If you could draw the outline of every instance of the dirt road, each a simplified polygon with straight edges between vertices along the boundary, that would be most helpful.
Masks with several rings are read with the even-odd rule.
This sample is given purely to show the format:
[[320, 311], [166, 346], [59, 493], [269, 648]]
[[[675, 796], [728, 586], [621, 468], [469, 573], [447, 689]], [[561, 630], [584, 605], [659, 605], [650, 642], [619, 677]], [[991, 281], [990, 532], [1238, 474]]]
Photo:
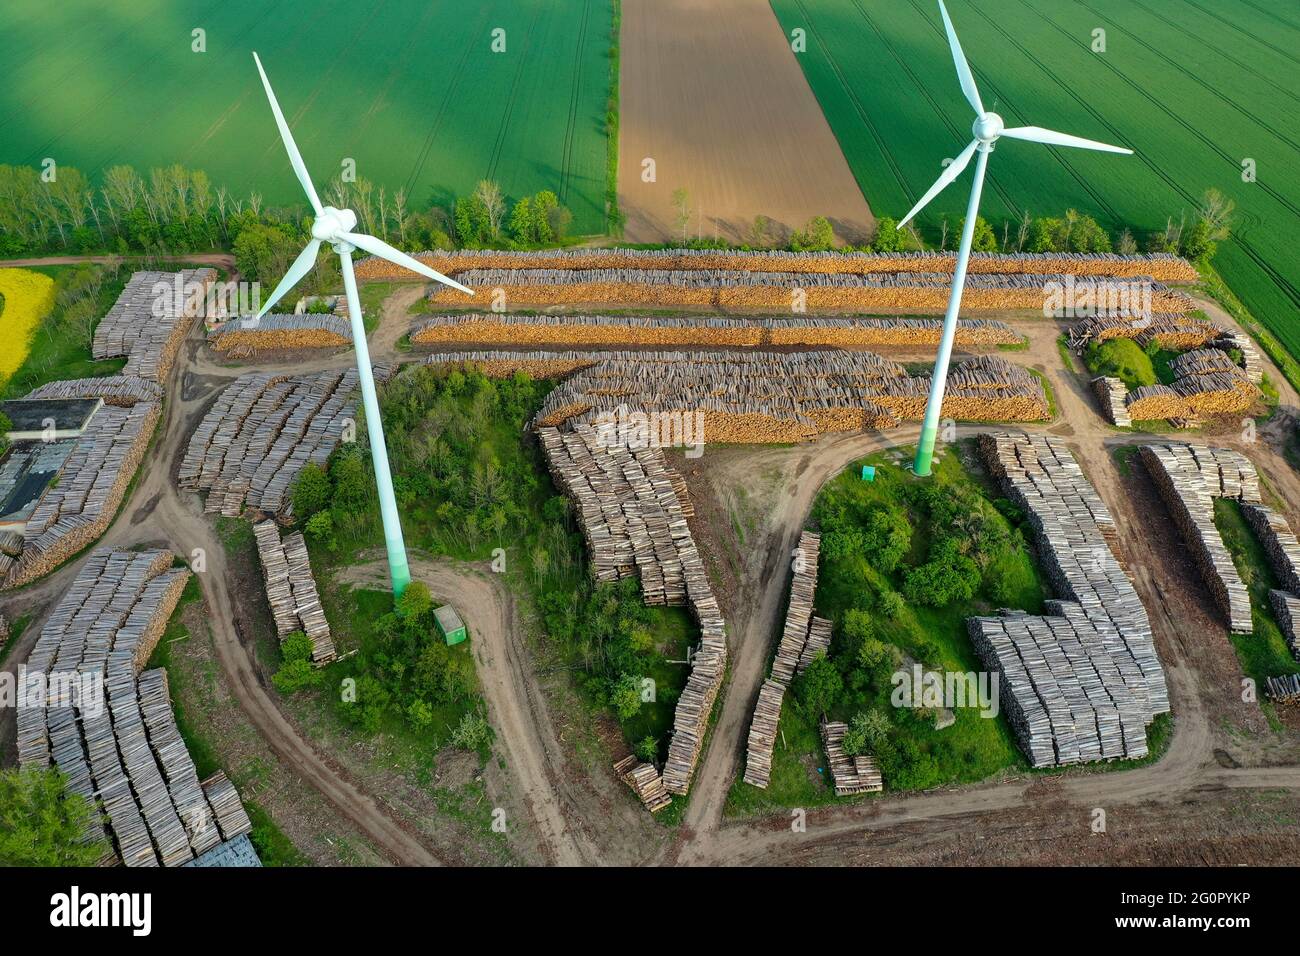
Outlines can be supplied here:
[[[552, 864], [571, 866], [596, 863], [601, 855], [582, 829], [569, 824], [582, 818], [578, 815], [566, 815], [566, 801], [557, 782], [562, 778], [564, 757], [550, 716], [526, 652], [513, 598], [501, 578], [480, 566], [411, 554], [410, 563], [413, 578], [426, 584], [434, 595], [453, 599], [469, 627], [478, 677], [488, 705], [490, 723], [497, 736], [497, 745], [515, 782], [522, 790], [528, 809]], [[389, 588], [389, 576], [386, 558], [348, 567], [338, 581]]]
[[[632, 242], [659, 242], [681, 237], [672, 200], [674, 190], [687, 189], [692, 211], [687, 230], [689, 234], [744, 240], [756, 215], [768, 216], [785, 234], [819, 215], [830, 217], [840, 237], [861, 242], [872, 232], [874, 219], [768, 0], [624, 0], [622, 8], [620, 92], [619, 203], [627, 218], [624, 237]], [[654, 181], [644, 180], [646, 159], [654, 163]]]

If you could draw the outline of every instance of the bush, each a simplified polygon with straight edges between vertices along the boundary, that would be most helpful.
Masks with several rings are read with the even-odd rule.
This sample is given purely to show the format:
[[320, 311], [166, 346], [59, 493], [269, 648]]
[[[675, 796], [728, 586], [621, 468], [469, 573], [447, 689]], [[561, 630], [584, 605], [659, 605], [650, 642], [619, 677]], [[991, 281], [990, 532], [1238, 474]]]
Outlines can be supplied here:
[[0, 770], [0, 866], [45, 867], [79, 867], [95, 865], [106, 849], [102, 839], [86, 842], [84, 837], [94, 813], [93, 805], [83, 797], [66, 789], [66, 777], [56, 769]]
[[295, 482], [292, 497], [294, 514], [303, 519], [307, 519], [329, 506], [331, 494], [331, 484], [323, 468], [310, 462], [301, 469]]
[[1152, 385], [1158, 381], [1151, 359], [1133, 339], [1115, 338], [1100, 342], [1091, 342], [1085, 350], [1084, 356], [1085, 364], [1094, 375], [1103, 375], [1120, 379], [1131, 390], [1141, 386]]
[[286, 637], [281, 643], [282, 663], [272, 678], [272, 683], [283, 694], [290, 694], [307, 687], [319, 686], [324, 678], [324, 672], [314, 667], [311, 662], [312, 646], [310, 639], [303, 632], [295, 632]]
[[460, 749], [470, 751], [477, 751], [490, 742], [491, 736], [491, 730], [485, 717], [476, 711], [472, 711], [464, 714], [459, 724], [453, 732], [451, 739], [451, 744]]
[[790, 250], [798, 252], [807, 251], [811, 252], [826, 251], [833, 249], [835, 239], [832, 225], [826, 217], [819, 216], [810, 219], [803, 230], [797, 231], [790, 237]]

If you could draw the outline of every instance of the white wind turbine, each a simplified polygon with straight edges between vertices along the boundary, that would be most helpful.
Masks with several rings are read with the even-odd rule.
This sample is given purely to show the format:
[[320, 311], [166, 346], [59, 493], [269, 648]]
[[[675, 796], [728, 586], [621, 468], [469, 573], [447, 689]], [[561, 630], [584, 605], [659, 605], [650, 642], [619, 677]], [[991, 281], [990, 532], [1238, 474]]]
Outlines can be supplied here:
[[939, 0], [939, 6], [963, 93], [977, 114], [973, 127], [974, 139], [949, 165], [934, 184], [899, 224], [900, 229], [962, 173], [973, 157], [977, 157], [974, 179], [959, 247], [951, 291], [920, 438], [914, 463], [914, 472], [922, 477], [929, 474], [943, 400], [947, 375], [989, 154], [1001, 136], [1049, 145], [1075, 147], [1131, 155], [1131, 150], [1034, 126], [1006, 128], [1000, 115], [984, 109], [972, 72], [967, 62], [943, 1]]
[[254, 51], [253, 56], [293, 169], [307, 196], [315, 216], [311, 230], [312, 238], [259, 311], [259, 320], [314, 267], [322, 243], [329, 243], [339, 256], [348, 306], [360, 385], [380, 503], [382, 520], [394, 594], [400, 597], [411, 579], [392, 481], [352, 260], [352, 251], [358, 248], [412, 271], [471, 295], [474, 291], [435, 271], [376, 237], [354, 232], [358, 218], [351, 210], [322, 205], [258, 56]]

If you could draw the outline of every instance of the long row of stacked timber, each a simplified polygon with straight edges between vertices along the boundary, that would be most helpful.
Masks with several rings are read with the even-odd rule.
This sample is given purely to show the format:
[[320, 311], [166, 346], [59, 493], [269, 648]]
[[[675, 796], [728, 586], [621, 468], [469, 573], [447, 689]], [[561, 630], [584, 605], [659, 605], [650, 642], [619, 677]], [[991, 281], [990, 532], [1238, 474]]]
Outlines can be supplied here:
[[[918, 347], [938, 345], [942, 331], [943, 319], [920, 317], [854, 318], [787, 316], [774, 317], [553, 315], [466, 313], [422, 317], [414, 323], [410, 341], [415, 345], [567, 346], [746, 347], [828, 346], [850, 348], [891, 346]], [[954, 343], [961, 347], [1016, 345], [1023, 341], [1007, 324], [995, 320], [961, 319]]]
[[297, 314], [269, 314], [259, 319], [233, 318], [210, 329], [207, 335], [208, 342], [215, 351], [227, 353], [233, 357], [244, 357], [265, 351], [350, 347], [352, 340], [351, 325], [347, 318], [328, 313], [301, 313]]
[[283, 639], [293, 632], [303, 632], [312, 642], [312, 661], [320, 666], [335, 659], [336, 653], [313, 574], [304, 538], [300, 532], [292, 533], [282, 540], [278, 526], [274, 520], [262, 520], [253, 526], [269, 602], [279, 638]]
[[37, 400], [52, 399], [75, 399], [100, 398], [108, 406], [131, 407], [140, 402], [161, 402], [164, 396], [163, 386], [157, 382], [134, 375], [119, 375], [96, 378], [88, 378], [50, 382], [33, 390], [24, 398]]
[[152, 272], [134, 273], [116, 302], [95, 328], [92, 345], [92, 356], [97, 360], [127, 356], [123, 375], [136, 375], [158, 382], [165, 382], [181, 343], [205, 305], [209, 288], [218, 276], [214, 269], [196, 269], [174, 273]]
[[1259, 504], [1261, 500], [1258, 475], [1252, 463], [1238, 452], [1189, 444], [1153, 445], [1141, 446], [1140, 456], [1161, 494], [1195, 559], [1205, 582], [1233, 632], [1246, 634], [1253, 631], [1250, 597], [1214, 521], [1214, 498], [1236, 499], [1245, 504]]
[[[557, 486], [575, 500], [577, 517], [590, 550], [592, 571], [598, 580], [609, 581], [638, 574], [647, 605], [687, 605], [700, 630], [701, 642], [692, 659], [691, 672], [676, 705], [673, 731], [662, 776], [663, 787], [670, 793], [686, 795], [700, 754], [710, 714], [724, 675], [727, 653], [724, 621], [688, 524], [689, 502], [684, 481], [658, 447], [633, 448], [607, 442], [591, 426], [577, 425], [567, 432], [542, 427], [538, 435]], [[644, 770], [636, 790], [653, 812], [664, 807]]]
[[998, 672], [1001, 705], [1030, 763], [1038, 767], [1148, 755], [1146, 729], [1156, 715], [1169, 711], [1168, 691], [1146, 611], [1116, 555], [1117, 528], [1110, 513], [1063, 442], [1055, 437], [999, 433], [981, 435], [976, 444], [1009, 498], [1027, 514], [1040, 556], [1057, 598], [1045, 603], [1045, 616], [1005, 609], [996, 616], [968, 618], [968, 628], [975, 650], [988, 669]]
[[761, 687], [748, 736], [744, 782], [764, 790], [770, 784], [771, 766], [784, 695], [794, 677], [828, 649], [833, 625], [829, 620], [813, 616], [813, 606], [817, 583], [820, 548], [820, 535], [804, 530], [795, 549], [785, 622], [772, 664], [770, 676]]
[[251, 831], [251, 823], [234, 788], [222, 772], [202, 782], [179, 732], [170, 705], [165, 671], [141, 671], [163, 633], [191, 573], [185, 568], [173, 568], [174, 556], [165, 550], [121, 551], [102, 549], [93, 552], [42, 628], [27, 665], [27, 674], [43, 676], [45, 692], [17, 709], [19, 763], [23, 768], [55, 766], [66, 775], [68, 789], [83, 796], [95, 810], [85, 835], [88, 840], [102, 839], [108, 849], [102, 864], [120, 862], [128, 866], [186, 865]]
[[[340, 442], [356, 434], [358, 373], [350, 368], [345, 371], [328, 371], [304, 375], [253, 373], [242, 375], [224, 390], [192, 434], [178, 477], [182, 488], [208, 492], [207, 511], [237, 517], [246, 505], [270, 514], [290, 514], [292, 484], [306, 463], [324, 464]], [[389, 366], [376, 366], [376, 378], [382, 382], [392, 374]]]
[[[117, 394], [119, 405], [99, 407], [78, 437], [40, 443], [38, 457], [50, 463], [32, 462], [32, 471], [20, 473], [18, 457], [11, 453], [0, 467], [0, 501], [7, 497], [9, 483], [21, 480], [24, 475], [53, 468], [55, 475], [47, 484], [22, 528], [22, 548], [17, 554], [0, 549], [0, 588], [14, 588], [43, 576], [102, 536], [112, 521], [139, 466], [159, 419], [161, 406], [157, 401], [139, 401], [127, 408], [124, 394]], [[37, 391], [47, 392], [64, 383], [54, 383]]]
[[[1229, 359], [1230, 364], [1241, 371], [1249, 382], [1257, 384], [1262, 381], [1264, 370], [1263, 358], [1249, 336], [1237, 330], [1219, 326], [1209, 320], [1187, 315], [1155, 314], [1147, 316], [1100, 315], [1088, 318], [1070, 328], [1066, 335], [1070, 347], [1080, 354], [1091, 341], [1101, 342], [1117, 338], [1130, 338], [1144, 349], [1153, 344], [1160, 349], [1182, 351], [1216, 349], [1230, 356], [1235, 351], [1240, 359]], [[1204, 373], [1213, 370], [1193, 358], [1181, 374]], [[1221, 361], [1213, 357], [1201, 358], [1215, 364], [1215, 370], [1226, 371]]]
[[[805, 441], [825, 432], [894, 427], [902, 419], [921, 419], [930, 387], [929, 375], [911, 376], [902, 365], [863, 351], [819, 350], [798, 352], [529, 352], [483, 351], [437, 353], [425, 360], [430, 364], [474, 365], [491, 377], [507, 377], [520, 370], [538, 378], [567, 377], [546, 397], [535, 424], [545, 427], [592, 422], [609, 417], [625, 407], [666, 416], [702, 415], [704, 432], [713, 442], [762, 443]], [[1027, 370], [998, 356], [980, 356], [951, 366], [942, 415], [960, 421], [1039, 421], [1051, 417], [1042, 383]]]
[[[417, 259], [445, 274], [458, 275], [470, 270], [497, 269], [612, 270], [616, 269], [695, 270], [835, 274], [953, 273], [956, 259], [954, 252], [867, 253], [671, 249], [659, 250], [582, 248], [578, 249], [526, 251], [466, 250], [450, 252], [430, 251], [414, 254]], [[972, 253], [968, 272], [979, 275], [1008, 273], [1124, 277], [1151, 277], [1164, 282], [1195, 282], [1199, 277], [1195, 267], [1184, 258], [1163, 254], [1138, 255], [1092, 254]], [[410, 279], [413, 274], [381, 258], [359, 260], [355, 268], [359, 279]]]
[[1281, 586], [1270, 590], [1270, 604], [1294, 658], [1300, 663], [1300, 638], [1297, 634], [1297, 627], [1300, 623], [1300, 544], [1284, 516], [1265, 505], [1242, 503], [1242, 512], [1258, 538]]
[[[686, 306], [781, 311], [812, 309], [861, 311], [907, 309], [942, 310], [946, 307], [953, 276], [945, 273], [814, 273], [629, 269], [562, 270], [550, 269], [474, 269], [459, 273], [458, 280], [473, 288], [489, 289], [513, 306], [550, 306], [595, 303], [658, 307]], [[1056, 274], [988, 273], [967, 276], [963, 300], [964, 310], [1044, 309], [1053, 288], [1069, 287], [1080, 300], [1099, 303], [1128, 302], [1135, 282], [1149, 293], [1150, 306], [1158, 311], [1182, 314], [1193, 310], [1193, 301], [1184, 293], [1147, 277], [1138, 280]], [[441, 285], [429, 294], [428, 301], [435, 304], [461, 303], [456, 291]]]

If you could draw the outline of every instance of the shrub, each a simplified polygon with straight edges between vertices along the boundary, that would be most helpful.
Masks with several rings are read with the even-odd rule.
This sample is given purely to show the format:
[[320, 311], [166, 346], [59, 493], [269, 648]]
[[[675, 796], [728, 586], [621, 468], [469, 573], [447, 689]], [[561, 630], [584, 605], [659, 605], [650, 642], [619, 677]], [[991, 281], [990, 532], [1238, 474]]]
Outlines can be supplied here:
[[472, 711], [464, 714], [459, 724], [453, 732], [450, 743], [457, 748], [469, 751], [478, 750], [489, 742], [491, 738], [491, 730], [485, 717], [476, 711]]
[[1130, 390], [1143, 386], [1156, 384], [1157, 378], [1151, 359], [1133, 339], [1116, 338], [1100, 342], [1091, 342], [1085, 351], [1084, 358], [1088, 368], [1095, 375], [1103, 375], [1120, 379]]

